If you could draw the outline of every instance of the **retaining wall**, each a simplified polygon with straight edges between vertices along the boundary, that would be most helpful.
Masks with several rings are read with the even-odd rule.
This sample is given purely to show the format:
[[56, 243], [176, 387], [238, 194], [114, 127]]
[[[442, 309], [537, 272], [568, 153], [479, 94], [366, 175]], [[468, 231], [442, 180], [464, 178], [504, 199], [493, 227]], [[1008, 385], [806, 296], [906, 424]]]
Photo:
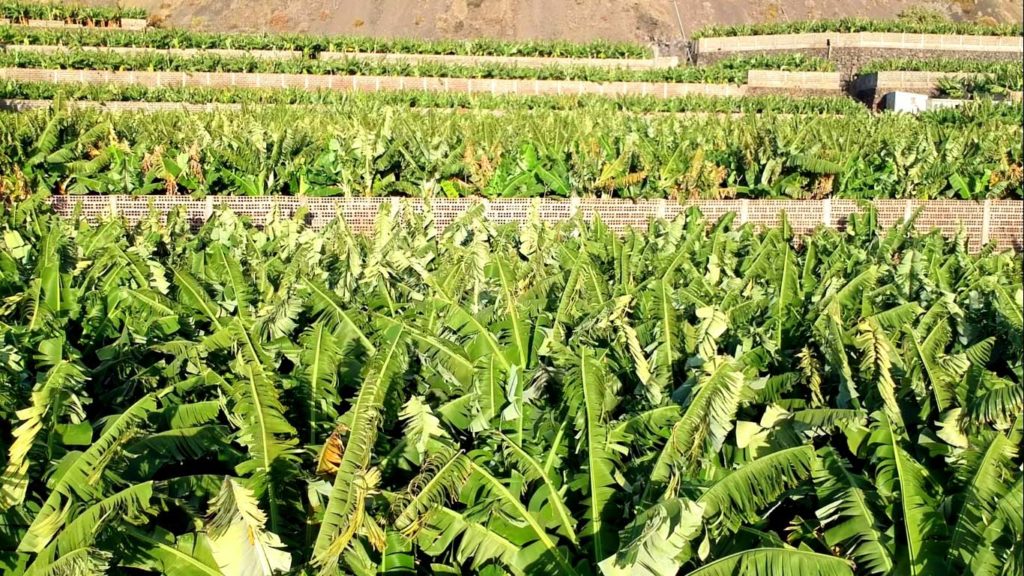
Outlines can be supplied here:
[[1020, 61], [1024, 56], [1024, 52], [998, 52], [942, 50], [900, 49], [882, 48], [833, 48], [829, 58], [844, 75], [846, 79], [852, 78], [854, 73], [873, 61], [892, 59], [913, 59], [922, 60], [942, 58], [978, 61]]
[[[850, 81], [862, 67], [874, 61], [890, 59], [932, 59], [943, 58], [990, 62], [995, 61], [1020, 61], [1024, 53], [937, 51], [903, 49], [869, 48], [804, 48], [802, 49], [783, 49], [741, 53], [746, 57], [758, 55], [764, 56], [797, 54], [829, 60], [841, 74], [844, 81]], [[717, 52], [703, 59], [700, 65], [705, 65], [737, 56], [737, 53]]]
[[699, 38], [696, 42], [697, 55], [704, 55], [715, 52], [744, 52], [770, 50], [831, 47], [936, 50], [967, 52], [975, 51], [1017, 53], [1024, 52], [1024, 36], [987, 36], [936, 34], [858, 32], [852, 33], [822, 32], [814, 33]]
[[649, 59], [624, 59], [545, 57], [489, 56], [420, 54], [339, 52], [324, 51], [317, 56], [320, 60], [335, 61], [356, 60], [387, 63], [404, 63], [413, 65], [424, 64], [445, 64], [465, 66], [490, 65], [498, 65], [533, 68], [541, 68], [553, 66], [572, 66], [615, 69], [644, 70], [678, 67], [680, 58], [672, 57], [665, 57]]
[[59, 83], [134, 85], [152, 87], [267, 88], [377, 92], [381, 91], [412, 90], [503, 95], [561, 95], [594, 94], [610, 96], [648, 96], [666, 98], [690, 95], [729, 96], [741, 97], [750, 94], [783, 93], [795, 96], [838, 94], [843, 90], [839, 73], [768, 71], [750, 71], [746, 85], [660, 82], [595, 82], [564, 80], [523, 80], [380, 76], [352, 76], [293, 74], [208, 72], [66, 70], [27, 68], [0, 68], [0, 80]]
[[282, 60], [303, 58], [304, 54], [300, 51], [278, 50], [207, 49], [169, 49], [145, 47], [74, 46], [36, 45], [7, 45], [2, 48], [6, 52], [15, 52], [45, 54], [54, 54], [65, 53], [74, 51], [115, 53], [128, 56], [161, 54], [166, 56], [190, 58], [194, 57], [213, 56], [224, 58], [241, 58], [245, 57], [262, 60]]
[[[645, 60], [639, 59], [564, 58], [546, 57], [515, 57], [382, 53], [337, 52], [321, 52], [317, 59], [328, 61], [339, 61], [354, 60], [383, 63], [426, 64], [446, 64], [466, 66], [487, 65], [497, 65], [532, 68], [541, 68], [553, 66], [640, 70], [648, 70], [670, 68], [679, 66], [679, 59], [674, 57], [658, 58]], [[281, 60], [305, 58], [303, 51], [291, 50], [195, 49], [184, 49], [143, 47], [28, 45], [8, 45], [3, 47], [7, 52], [26, 52], [46, 54], [53, 54], [77, 51], [115, 53], [130, 56], [156, 54], [181, 57], [216, 56], [224, 58], [234, 58], [249, 57], [262, 60]]]
[[0, 68], [0, 80], [61, 83], [135, 85], [152, 87], [267, 88], [376, 92], [380, 91], [413, 90], [504, 95], [556, 95], [595, 94], [612, 96], [639, 95], [665, 98], [699, 94], [713, 96], [745, 96], [748, 90], [742, 85], [682, 83], [628, 82], [611, 82], [605, 83], [563, 80], [522, 80], [376, 76], [348, 76], [256, 73], [114, 71], [33, 69], [27, 68]]
[[764, 94], [821, 95], [837, 94], [843, 91], [843, 84], [840, 72], [799, 72], [768, 70], [750, 70], [748, 74], [746, 87], [751, 94]]
[[[210, 112], [228, 110], [240, 110], [244, 106], [239, 103], [203, 103], [169, 102], [119, 101], [65, 100], [62, 104], [78, 109], [90, 109], [113, 112], [163, 112], [174, 111], [197, 112]], [[24, 112], [43, 109], [49, 109], [54, 105], [54, 100], [0, 99], [0, 111], [17, 112]]]
[[[321, 229], [336, 217], [342, 217], [353, 230], [362, 233], [373, 232], [376, 217], [381, 208], [388, 206], [422, 212], [429, 204], [437, 230], [442, 230], [472, 207], [483, 203], [485, 217], [496, 223], [525, 223], [534, 209], [543, 221], [555, 223], [579, 216], [588, 219], [599, 218], [616, 232], [646, 227], [651, 219], [673, 219], [695, 205], [712, 223], [731, 212], [737, 214], [735, 225], [748, 223], [763, 228], [778, 226], [784, 211], [795, 234], [806, 235], [823, 226], [845, 229], [849, 216], [863, 211], [862, 205], [852, 200], [701, 200], [681, 203], [667, 200], [638, 201], [590, 198], [556, 199], [499, 199], [487, 201], [477, 198], [446, 199], [354, 198], [244, 197], [223, 196], [197, 200], [184, 196], [53, 196], [50, 202], [59, 214], [69, 216], [78, 213], [91, 221], [115, 214], [133, 224], [153, 214], [162, 215], [175, 208], [183, 209], [194, 226], [199, 226], [219, 207], [226, 207], [262, 226], [273, 212], [290, 218], [301, 209], [307, 209], [306, 221], [313, 229]], [[923, 232], [937, 230], [949, 237], [964, 229], [972, 251], [991, 241], [1000, 249], [1021, 250], [1024, 245], [1024, 202], [1015, 200], [955, 201], [875, 200], [879, 225], [886, 228], [904, 223], [920, 210], [914, 229]]]
[[13, 23], [10, 19], [4, 18], [0, 18], [0, 25], [22, 25], [30, 27], [43, 28], [54, 28], [77, 29], [85, 28], [94, 29], [98, 28], [115, 29], [130, 31], [138, 31], [146, 29], [148, 25], [146, 19], [133, 19], [123, 18], [119, 20], [119, 25], [105, 26], [101, 27], [95, 26], [87, 26], [79, 24], [70, 23], [60, 20], [43, 20], [33, 19], [23, 23]]
[[877, 108], [881, 105], [883, 97], [888, 93], [897, 91], [924, 94], [928, 96], [939, 96], [939, 81], [945, 78], [953, 78], [977, 75], [968, 73], [942, 72], [885, 71], [857, 76], [850, 85], [849, 91], [855, 97]]
[[1024, 37], [997, 37], [923, 34], [877, 33], [819, 33], [709, 38], [698, 39], [694, 44], [696, 63], [707, 64], [730, 57], [795, 53], [832, 60], [847, 79], [869, 61], [892, 58], [958, 58], [991, 61], [1014, 60], [1019, 62], [1024, 54]]

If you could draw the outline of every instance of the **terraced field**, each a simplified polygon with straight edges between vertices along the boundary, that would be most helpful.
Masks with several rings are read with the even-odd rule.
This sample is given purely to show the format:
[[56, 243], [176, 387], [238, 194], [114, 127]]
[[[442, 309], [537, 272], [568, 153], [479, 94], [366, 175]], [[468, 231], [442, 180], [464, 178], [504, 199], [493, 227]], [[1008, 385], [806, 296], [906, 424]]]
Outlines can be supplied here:
[[[0, 573], [13, 576], [90, 575], [246, 576], [356, 574], [869, 576], [1022, 575], [1024, 356], [1024, 149], [1020, 28], [924, 20], [815, 22], [702, 31], [682, 56], [631, 43], [386, 40], [326, 36], [204, 33], [146, 27], [136, 10], [74, 8], [0, 1], [0, 176], [0, 453]], [[874, 104], [900, 81], [944, 102], [943, 108], [910, 113], [879, 111]]]

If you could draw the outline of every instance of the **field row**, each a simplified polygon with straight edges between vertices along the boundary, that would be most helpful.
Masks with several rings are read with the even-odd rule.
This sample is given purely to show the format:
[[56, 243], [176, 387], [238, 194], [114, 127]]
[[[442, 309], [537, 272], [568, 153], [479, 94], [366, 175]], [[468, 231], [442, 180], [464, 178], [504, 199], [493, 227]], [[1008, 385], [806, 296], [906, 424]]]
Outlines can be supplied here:
[[[0, 68], [0, 98], [11, 100], [51, 100], [57, 98], [99, 102], [105, 100], [114, 102], [116, 107], [142, 109], [160, 107], [130, 106], [130, 102], [210, 104], [328, 104], [346, 101], [362, 92], [374, 94], [383, 102], [404, 103], [412, 107], [449, 107], [491, 109], [614, 109], [637, 113], [708, 112], [714, 113], [765, 112], [808, 114], [848, 114], [866, 111], [854, 98], [840, 95], [840, 79], [833, 73], [767, 71], [748, 71], [746, 84], [620, 82], [604, 83], [563, 80], [526, 80], [381, 76], [321, 76], [253, 73], [123, 72]], [[863, 75], [847, 86], [848, 92], [864, 102], [877, 103], [885, 94], [896, 91], [922, 93], [935, 97], [975, 100], [1021, 100], [1020, 78], [999, 79], [994, 75], [921, 72], [879, 72]], [[1003, 115], [1016, 122], [1015, 109]], [[11, 109], [20, 109], [20, 103], [11, 103]]]
[[[680, 59], [675, 57], [645, 59], [581, 58], [503, 56], [413, 54], [364, 52], [341, 52], [321, 51], [313, 58], [318, 61], [360, 61], [372, 63], [415, 66], [459, 66], [464, 68], [498, 66], [508, 68], [555, 68], [559, 67], [600, 68], [610, 70], [649, 70], [679, 67]], [[307, 58], [307, 53], [295, 50], [258, 50], [207, 48], [161, 48], [146, 46], [87, 46], [56, 44], [8, 44], [3, 49], [8, 53], [58, 54], [72, 52], [87, 53], [91, 52], [114, 53], [125, 56], [202, 57], [231, 58], [244, 58], [262, 60], [298, 60]]]
[[[108, 102], [279, 105], [311, 105], [344, 106], [351, 102], [375, 101], [380, 104], [419, 109], [448, 108], [495, 111], [512, 110], [591, 110], [600, 112], [614, 110], [642, 114], [677, 113], [714, 113], [851, 114], [868, 114], [867, 109], [855, 100], [845, 97], [806, 97], [796, 99], [778, 95], [732, 97], [713, 97], [694, 95], [669, 98], [628, 95], [619, 96], [573, 95], [524, 96], [414, 91], [380, 92], [369, 94], [320, 90], [286, 89], [149, 87], [138, 85], [59, 84], [50, 82], [0, 81], [0, 99], [13, 100], [46, 101], [55, 100], [101, 103]], [[1006, 110], [1007, 121], [1015, 121], [1017, 116]]]
[[85, 26], [94, 26], [98, 27], [119, 25], [122, 19], [144, 20], [148, 17], [145, 9], [113, 7], [87, 7], [71, 3], [43, 2], [23, 2], [19, 0], [1, 0], [0, 5], [0, 18], [6, 19], [16, 23], [26, 22], [34, 20], [50, 20]]
[[[487, 40], [424, 41], [399, 39], [393, 40], [350, 37], [321, 37], [305, 35], [224, 34], [161, 30], [150, 28], [146, 33], [168, 47], [278, 49], [295, 49], [315, 53], [321, 51], [342, 51], [519, 56], [550, 56], [600, 58], [650, 58], [650, 49], [635, 44], [599, 42], [580, 44], [556, 41], [528, 42], [514, 42]], [[751, 25], [705, 27], [694, 32], [691, 39], [830, 32], [839, 33], [877, 32], [884, 33], [989, 36], [1022, 36], [1024, 31], [1020, 24], [1005, 24], [993, 25], [919, 18], [908, 16], [891, 20], [844, 19], [770, 23]], [[101, 26], [123, 18], [146, 19], [145, 11], [136, 9], [90, 8], [74, 6], [51, 5], [5, 0], [0, 6], [0, 17], [19, 22], [48, 19]], [[129, 45], [144, 40], [133, 34], [122, 37], [111, 35], [108, 40], [102, 40], [101, 31], [85, 28], [81, 31], [92, 38], [86, 43], [101, 43], [110, 42], [114, 45]], [[0, 43], [11, 43], [1, 36]]]
[[1021, 523], [1022, 297], [1020, 260], [1009, 253], [970, 255], [961, 242], [879, 229], [870, 213], [851, 222], [846, 234], [824, 229], [795, 249], [785, 226], [764, 232], [710, 225], [697, 213], [619, 237], [600, 224], [499, 226], [472, 213], [440, 235], [427, 218], [380, 217], [376, 234], [363, 238], [337, 222], [320, 234], [286, 219], [255, 229], [225, 211], [194, 233], [179, 213], [126, 231], [117, 220], [90, 227], [52, 216], [46, 207], [31, 201], [0, 208], [0, 411], [7, 464], [0, 481], [5, 519], [0, 567], [10, 576], [54, 573], [70, 565], [96, 572], [268, 576], [276, 571], [370, 574], [422, 570], [438, 574], [551, 575], [630, 574], [861, 576], [890, 573], [899, 565], [915, 575], [1017, 574], [1023, 530]]
[[[464, 50], [411, 50], [401, 45], [377, 44], [316, 43], [304, 37], [232, 34], [211, 34], [170, 30], [156, 30], [142, 34], [123, 32], [80, 30], [43, 30], [20, 27], [0, 27], [0, 42], [10, 51], [48, 50], [111, 51], [133, 56], [148, 50], [169, 52], [178, 55], [202, 55], [237, 57], [247, 54], [259, 59], [298, 59], [304, 57], [323, 60], [368, 59], [386, 59], [394, 63], [419, 64], [506, 65], [522, 67], [537, 67], [574, 65], [595, 67], [645, 69], [677, 66], [678, 59], [668, 58], [594, 56], [584, 44], [576, 51], [584, 56], [548, 54], [536, 56], [527, 51], [496, 54], [494, 50], [466, 46]], [[1012, 60], [981, 60], [962, 58], [913, 58], [912, 65], [907, 59], [889, 58], [874, 59], [860, 67], [865, 72], [884, 70], [919, 70], [996, 73], [1020, 63]], [[915, 48], [908, 44], [907, 50]]]
[[584, 96], [676, 98], [695, 95], [702, 96], [739, 97], [785, 94], [795, 97], [813, 96], [836, 97], [840, 95], [839, 74], [833, 73], [752, 70], [747, 73], [748, 79], [745, 84], [658, 82], [596, 82], [572, 80], [394, 76], [330, 75], [214, 72], [71, 70], [24, 68], [0, 68], [0, 81], [59, 84], [70, 86], [139, 86], [159, 89], [164, 87], [218, 89], [303, 90], [317, 92], [364, 92], [368, 93], [416, 91], [442, 94], [536, 96]]
[[989, 24], [966, 21], [956, 21], [933, 17], [929, 14], [922, 14], [923, 19], [910, 12], [905, 17], [887, 20], [878, 20], [859, 18], [826, 19], [803, 21], [765, 22], [751, 24], [706, 26], [694, 32], [691, 38], [695, 40], [706, 38], [748, 36], [762, 36], [790, 34], [833, 32], [838, 33], [856, 33], [861, 32], [991, 36], [1024, 36], [1024, 27], [1019, 23], [993, 23]]
[[143, 33], [105, 29], [45, 29], [13, 26], [0, 28], [0, 45], [56, 45], [82, 47], [225, 50], [295, 52], [313, 59], [325, 53], [381, 53], [411, 55], [432, 55], [523, 58], [557, 58], [619, 62], [648, 62], [652, 60], [650, 48], [609, 42], [575, 43], [557, 41], [516, 43], [482, 39], [460, 41], [454, 40], [427, 41], [403, 39], [383, 39], [348, 37], [321, 37], [291, 34], [214, 33], [172, 29], [150, 29]]
[[464, 78], [490, 78], [540, 80], [565, 80], [599, 82], [744, 83], [750, 70], [830, 71], [833, 66], [824, 60], [795, 55], [730, 59], [705, 67], [681, 67], [640, 70], [554, 65], [540, 68], [494, 64], [466, 65], [430, 62], [413, 63], [355, 57], [332, 60], [286, 59], [279, 60], [247, 55], [226, 56], [207, 53], [180, 55], [153, 52], [131, 53], [74, 50], [46, 53], [12, 50], [0, 53], [0, 66], [12, 68], [126, 71], [169, 71], [255, 73], [308, 75], [344, 75]]
[[601, 41], [578, 43], [563, 41], [530, 41], [514, 42], [488, 39], [450, 40], [381, 39], [377, 38], [288, 34], [214, 33], [170, 29], [148, 28], [144, 32], [111, 28], [84, 28], [64, 29], [3, 26], [0, 30], [0, 44], [56, 44], [86, 46], [144, 46], [160, 48], [242, 49], [247, 50], [296, 50], [311, 55], [327, 52], [354, 52], [494, 56], [585, 58], [600, 59], [650, 59], [653, 55], [650, 47], [636, 44]]
[[213, 113], [105, 114], [93, 111], [42, 111], [4, 115], [0, 128], [0, 190], [16, 198], [40, 189], [59, 194], [228, 194], [241, 195], [483, 197], [582, 196], [689, 199], [696, 198], [1021, 198], [1022, 176], [1021, 123], [1007, 120], [1022, 109], [1000, 110], [992, 106], [920, 117], [894, 115], [693, 117], [623, 115], [611, 110], [550, 111], [508, 109], [502, 114], [455, 114], [395, 108], [372, 99], [353, 99], [341, 110], [276, 109]]
[[[337, 59], [309, 60], [290, 54], [135, 48], [90, 50], [45, 46], [13, 46], [0, 55], [4, 79], [25, 82], [64, 82], [98, 84], [217, 88], [301, 88], [305, 90], [422, 90], [521, 95], [586, 94], [675, 97], [692, 94], [738, 96], [784, 93], [797, 96], [840, 94], [844, 88], [839, 73], [822, 72], [833, 68], [829, 61], [797, 54], [732, 58], [701, 67], [615, 68], [550, 64], [542, 67], [495, 64], [468, 65], [416, 60], [419, 56], [401, 57], [349, 54]], [[911, 91], [952, 98], [1003, 98], [1019, 94], [1024, 86], [1024, 69], [1016, 62], [940, 59], [927, 60], [886, 59], [870, 63], [850, 85], [851, 93], [864, 101], [875, 102], [887, 91]], [[922, 72], [906, 82], [887, 72], [905, 69]], [[78, 75], [56, 72], [50, 74], [44, 71], [78, 70]]]
[[[1, 28], [7, 47], [0, 57], [5, 79], [23, 82], [63, 82], [97, 84], [142, 85], [146, 87], [269, 88], [316, 90], [411, 90], [522, 95], [588, 94], [675, 97], [695, 94], [728, 97], [785, 93], [795, 97], [838, 95], [844, 90], [843, 76], [827, 72], [835, 70], [835, 63], [819, 54], [777, 53], [717, 59], [703, 66], [679, 66], [677, 59], [558, 58], [511, 55], [461, 55], [423, 54], [397, 46], [398, 52], [360, 52], [360, 46], [326, 45], [304, 37], [206, 35], [175, 31], [157, 31], [143, 34], [104, 31], [36, 30], [20, 27]], [[861, 61], [859, 77], [852, 78], [850, 93], [875, 107], [887, 91], [920, 91], [935, 97], [967, 99], [1018, 97], [1024, 84], [1024, 70], [1017, 61], [964, 58], [882, 59]], [[884, 73], [904, 69], [945, 73], [904, 81]], [[39, 70], [80, 70], [81, 74], [40, 74]], [[773, 74], [769, 71], [809, 72], [805, 74]]]

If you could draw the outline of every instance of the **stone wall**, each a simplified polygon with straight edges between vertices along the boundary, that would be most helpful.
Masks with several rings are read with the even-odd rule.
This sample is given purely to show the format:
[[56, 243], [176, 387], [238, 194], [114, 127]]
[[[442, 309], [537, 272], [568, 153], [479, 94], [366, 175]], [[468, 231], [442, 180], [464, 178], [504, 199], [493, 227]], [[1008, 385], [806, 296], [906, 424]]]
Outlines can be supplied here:
[[[354, 231], [371, 234], [378, 211], [385, 206], [404, 207], [421, 213], [429, 203], [437, 230], [442, 230], [472, 207], [483, 203], [485, 216], [495, 223], [523, 223], [534, 210], [542, 220], [552, 223], [566, 220], [578, 215], [587, 219], [599, 218], [613, 230], [621, 232], [629, 228], [642, 229], [653, 219], [673, 219], [695, 205], [712, 223], [729, 213], [736, 213], [735, 225], [750, 223], [762, 229], [779, 225], [783, 211], [796, 235], [806, 235], [823, 226], [845, 229], [850, 215], [862, 212], [862, 204], [853, 200], [701, 200], [681, 203], [667, 200], [634, 201], [619, 199], [576, 198], [568, 199], [499, 199], [487, 201], [479, 198], [444, 199], [388, 198], [211, 197], [198, 201], [185, 196], [54, 196], [50, 202], [58, 213], [67, 217], [77, 213], [93, 222], [103, 216], [116, 215], [134, 224], [152, 214], [163, 215], [175, 208], [183, 208], [193, 225], [199, 226], [219, 207], [226, 207], [261, 226], [273, 212], [288, 218], [301, 209], [307, 210], [306, 222], [315, 229], [321, 229], [336, 217], [342, 217]], [[1015, 200], [955, 201], [875, 200], [879, 225], [888, 228], [904, 223], [916, 214], [915, 229], [921, 232], [937, 231], [952, 237], [963, 230], [973, 251], [992, 241], [997, 248], [1021, 250], [1024, 246], [1024, 202]]]
[[953, 78], [966, 76], [971, 74], [957, 73], [929, 72], [897, 71], [885, 71], [858, 76], [849, 86], [849, 92], [855, 97], [877, 109], [882, 103], [883, 96], [891, 92], [908, 92], [933, 96], [939, 95], [939, 81], [944, 78]]
[[910, 49], [874, 48], [833, 48], [830, 59], [835, 63], [837, 69], [843, 72], [845, 79], [851, 79], [856, 72], [871, 61], [890, 59], [929, 59], [946, 58], [979, 61], [1015, 61], [1019, 63], [1024, 53], [996, 52], [987, 52], [975, 51], [969, 52]]

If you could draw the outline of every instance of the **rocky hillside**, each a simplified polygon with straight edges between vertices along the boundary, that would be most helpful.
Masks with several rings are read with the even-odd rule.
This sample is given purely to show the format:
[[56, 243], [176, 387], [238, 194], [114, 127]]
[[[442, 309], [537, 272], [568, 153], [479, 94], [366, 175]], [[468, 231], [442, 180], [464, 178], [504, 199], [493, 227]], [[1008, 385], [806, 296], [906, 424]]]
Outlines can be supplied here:
[[[681, 23], [686, 34], [705, 24], [776, 21], [853, 16], [888, 19], [911, 6], [927, 6], [947, 11], [951, 18], [1021, 21], [1024, 0], [958, 0], [951, 2], [923, 2], [916, 0], [304, 0], [120, 0], [122, 5], [146, 8], [163, 25], [204, 30], [298, 32], [392, 37], [451, 38], [487, 37], [517, 39], [554, 38], [579, 41], [595, 39], [638, 41], [679, 39]], [[90, 5], [116, 4], [107, 0], [84, 0]], [[680, 12], [677, 20], [675, 4]]]

